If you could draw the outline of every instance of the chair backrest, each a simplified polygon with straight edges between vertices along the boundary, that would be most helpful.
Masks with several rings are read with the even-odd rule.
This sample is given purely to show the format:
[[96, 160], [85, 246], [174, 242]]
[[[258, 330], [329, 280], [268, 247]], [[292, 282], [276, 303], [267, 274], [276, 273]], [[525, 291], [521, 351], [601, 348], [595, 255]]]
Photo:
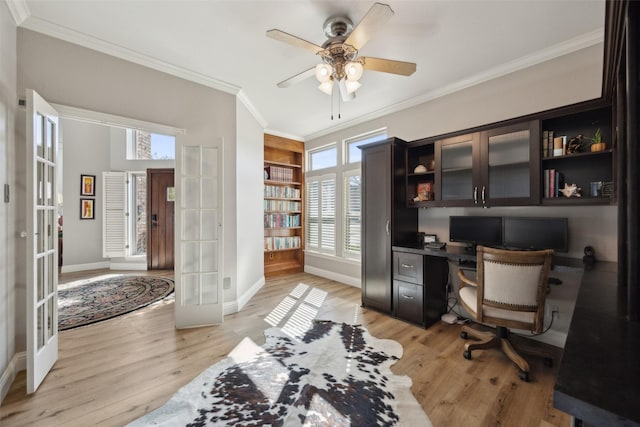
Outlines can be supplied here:
[[477, 280], [478, 284], [477, 297], [477, 308], [477, 320], [498, 325], [541, 332], [543, 326], [545, 301], [548, 289], [547, 281], [554, 250], [522, 251], [506, 250], [477, 246]]

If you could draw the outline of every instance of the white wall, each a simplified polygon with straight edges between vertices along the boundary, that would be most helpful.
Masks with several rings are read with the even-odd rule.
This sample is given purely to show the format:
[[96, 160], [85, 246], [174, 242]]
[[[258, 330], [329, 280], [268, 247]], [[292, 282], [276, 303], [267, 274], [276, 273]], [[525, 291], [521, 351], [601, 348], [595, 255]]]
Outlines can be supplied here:
[[[102, 172], [110, 170], [110, 127], [74, 120], [60, 119], [61, 138], [63, 145], [63, 180], [61, 184], [63, 189], [63, 272], [70, 267], [74, 270], [81, 269], [83, 265], [89, 265], [109, 261], [102, 257], [102, 196]], [[80, 196], [80, 178], [82, 174], [95, 175], [95, 197]], [[87, 198], [94, 199], [94, 220], [80, 220], [80, 198]]]
[[12, 195], [10, 202], [6, 204], [0, 196], [0, 401], [4, 398], [15, 376], [15, 369], [11, 368], [14, 358], [16, 346], [24, 344], [24, 331], [16, 332], [16, 317], [18, 313], [16, 309], [16, 295], [18, 291], [15, 286], [16, 237], [15, 218], [16, 200], [14, 196], [18, 190], [15, 180], [16, 166], [14, 125], [17, 107], [16, 84], [16, 27], [5, 2], [0, 2], [0, 195], [5, 184], [9, 184]]
[[[458, 131], [600, 97], [601, 91], [603, 45], [599, 44], [460, 91], [399, 112], [318, 137], [305, 143], [306, 150], [386, 126], [388, 135], [398, 137], [407, 141]], [[616, 260], [616, 207], [546, 207], [530, 209], [512, 208], [490, 209], [491, 213], [502, 215], [519, 215], [523, 212], [539, 212], [541, 216], [570, 216], [572, 255], [577, 255], [588, 241], [604, 259]], [[424, 231], [434, 229], [441, 237], [449, 233], [442, 228], [442, 218], [453, 214], [454, 210], [450, 208], [430, 208], [419, 212], [419, 230]], [[305, 255], [305, 268], [310, 267], [317, 275], [323, 271], [328, 274], [336, 269], [349, 270], [340, 260], [317, 257], [307, 251]], [[480, 210], [466, 209], [462, 211], [482, 214]]]
[[[186, 133], [181, 140], [186, 144], [215, 146], [222, 138], [228, 147], [236, 144], [236, 100], [235, 96], [85, 48], [24, 29], [19, 29], [17, 38], [18, 64], [18, 88], [21, 94], [26, 87], [34, 89], [50, 102], [185, 129]], [[235, 247], [236, 229], [229, 227], [225, 229], [224, 247], [225, 253], [224, 271], [235, 272], [236, 252], [227, 252], [226, 247]], [[235, 158], [232, 150], [225, 150], [225, 167], [224, 184], [235, 183]], [[234, 217], [236, 211], [235, 202], [224, 199], [224, 218]], [[23, 316], [17, 319], [16, 329], [25, 329], [25, 320]], [[24, 176], [20, 176], [20, 182], [24, 183]], [[237, 278], [231, 277], [232, 283]]]
[[237, 297], [240, 309], [245, 305], [252, 295], [264, 285], [263, 218], [263, 177], [264, 143], [263, 129], [241, 102], [236, 102], [237, 118], [237, 137], [236, 152], [237, 164], [235, 193], [237, 208], [236, 226], [237, 232]]

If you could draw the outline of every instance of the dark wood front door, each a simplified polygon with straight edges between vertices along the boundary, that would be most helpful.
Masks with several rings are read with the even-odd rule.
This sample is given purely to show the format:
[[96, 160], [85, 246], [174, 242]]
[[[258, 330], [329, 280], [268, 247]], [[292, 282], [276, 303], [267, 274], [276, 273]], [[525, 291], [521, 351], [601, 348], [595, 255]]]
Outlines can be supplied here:
[[147, 169], [147, 193], [149, 210], [148, 227], [148, 244], [147, 253], [148, 269], [174, 269], [174, 202], [175, 198], [174, 175], [174, 169]]

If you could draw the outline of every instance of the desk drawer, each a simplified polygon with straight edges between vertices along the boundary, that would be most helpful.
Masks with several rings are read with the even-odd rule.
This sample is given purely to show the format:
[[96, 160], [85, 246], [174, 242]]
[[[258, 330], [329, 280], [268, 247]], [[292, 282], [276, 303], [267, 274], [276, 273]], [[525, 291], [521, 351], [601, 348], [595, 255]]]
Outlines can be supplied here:
[[400, 252], [394, 252], [393, 255], [394, 264], [393, 273], [393, 278], [396, 279], [411, 283], [419, 284], [423, 284], [423, 255]]
[[423, 286], [415, 284], [395, 280], [393, 281], [394, 291], [394, 313], [396, 317], [410, 322], [422, 325], [424, 322], [423, 295]]

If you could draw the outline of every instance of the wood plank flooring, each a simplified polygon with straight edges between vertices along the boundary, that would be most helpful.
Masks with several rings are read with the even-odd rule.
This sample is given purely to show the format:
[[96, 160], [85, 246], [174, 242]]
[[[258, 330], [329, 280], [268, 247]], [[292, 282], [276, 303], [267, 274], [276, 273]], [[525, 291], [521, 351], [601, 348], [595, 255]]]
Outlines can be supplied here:
[[[177, 390], [215, 362], [223, 358], [247, 335], [259, 345], [264, 343], [263, 331], [270, 326], [264, 319], [300, 282], [329, 292], [316, 318], [363, 324], [375, 337], [393, 339], [402, 344], [405, 353], [392, 369], [396, 374], [410, 376], [413, 381], [412, 391], [436, 427], [512, 426], [523, 427], [570, 426], [570, 417], [552, 407], [552, 397], [555, 369], [544, 366], [541, 360], [529, 358], [532, 371], [530, 384], [519, 381], [516, 367], [498, 350], [480, 350], [473, 353], [473, 361], [462, 357], [464, 341], [459, 336], [460, 326], [440, 322], [426, 330], [368, 309], [360, 308], [360, 289], [312, 275], [302, 273], [268, 280], [266, 284], [239, 313], [226, 316], [223, 325], [182, 330], [174, 329], [173, 300], [165, 300], [135, 312], [96, 324], [60, 333], [59, 359], [37, 392], [29, 397], [25, 392], [25, 372], [20, 373], [0, 407], [0, 426], [121, 426], [164, 404]], [[104, 272], [62, 274], [60, 283]], [[154, 272], [148, 274], [172, 276], [173, 272]]]

